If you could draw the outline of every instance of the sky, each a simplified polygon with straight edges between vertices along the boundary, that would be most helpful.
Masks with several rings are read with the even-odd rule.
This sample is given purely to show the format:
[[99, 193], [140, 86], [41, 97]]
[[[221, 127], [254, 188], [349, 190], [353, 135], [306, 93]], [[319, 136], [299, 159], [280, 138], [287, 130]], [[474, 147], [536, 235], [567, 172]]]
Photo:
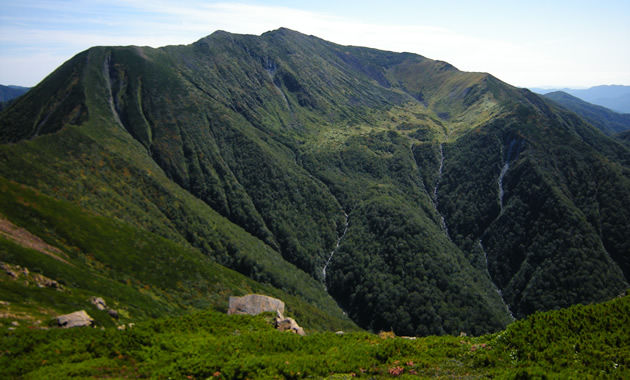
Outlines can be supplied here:
[[566, 88], [582, 88], [604, 84], [630, 85], [630, 0], [568, 1], [563, 0], [493, 1], [418, 0], [360, 1], [321, 0], [317, 1], [249, 0], [238, 1], [162, 0], [0, 0], [0, 84], [34, 86], [64, 62], [76, 54], [92, 46], [105, 45], [135, 45], [157, 47], [168, 45], [189, 44], [218, 30], [258, 35], [270, 30], [285, 27], [344, 45], [366, 46], [385, 50], [413, 52], [429, 58], [447, 61], [461, 70], [487, 72], [510, 84], [521, 87]]

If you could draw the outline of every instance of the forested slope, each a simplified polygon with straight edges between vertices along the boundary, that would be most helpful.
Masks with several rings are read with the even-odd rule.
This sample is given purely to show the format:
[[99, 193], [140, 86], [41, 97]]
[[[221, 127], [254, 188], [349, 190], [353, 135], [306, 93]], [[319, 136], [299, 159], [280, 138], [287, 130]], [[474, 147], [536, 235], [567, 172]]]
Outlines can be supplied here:
[[[401, 334], [481, 333], [500, 329], [513, 319], [540, 310], [610, 298], [627, 287], [630, 219], [629, 150], [581, 120], [525, 90], [516, 89], [487, 74], [461, 72], [449, 64], [412, 54], [342, 46], [282, 28], [256, 37], [217, 32], [193, 44], [155, 49], [140, 47], [95, 47], [74, 57], [0, 115], [0, 175], [77, 206], [171, 240], [254, 279], [286, 291], [334, 313], [326, 290], [361, 328], [392, 329]], [[301, 288], [296, 280], [308, 275], [307, 286]]]

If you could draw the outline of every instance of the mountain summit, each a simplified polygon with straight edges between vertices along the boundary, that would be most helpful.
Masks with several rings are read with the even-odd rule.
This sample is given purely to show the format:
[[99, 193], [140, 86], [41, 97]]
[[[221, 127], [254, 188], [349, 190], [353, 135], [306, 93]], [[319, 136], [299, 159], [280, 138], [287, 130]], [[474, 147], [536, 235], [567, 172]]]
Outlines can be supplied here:
[[[359, 327], [411, 335], [496, 331], [512, 320], [537, 311], [611, 298], [627, 287], [630, 273], [630, 150], [584, 121], [527, 90], [515, 88], [488, 74], [460, 72], [450, 64], [416, 55], [339, 45], [284, 28], [257, 36], [216, 32], [188, 46], [148, 47], [95, 47], [76, 55], [0, 114], [0, 174], [11, 187], [19, 185], [72, 207], [184, 247], [168, 260], [209, 259], [242, 273], [263, 286], [272, 286], [330, 315], [342, 318], [328, 293]], [[81, 246], [59, 236], [52, 214], [50, 223], [39, 229], [43, 239], [98, 269], [108, 257], [92, 259], [88, 235]], [[21, 199], [3, 194], [5, 204], [0, 210], [12, 223], [24, 226], [28, 221], [9, 210]], [[194, 278], [179, 281], [179, 285], [155, 282], [163, 294], [195, 286]], [[202, 306], [217, 294], [199, 290], [193, 298]], [[127, 272], [116, 281], [145, 281]], [[153, 257], [141, 256], [142, 265], [151, 266]], [[63, 277], [40, 265], [48, 277]], [[21, 203], [21, 207], [31, 213], [35, 205]], [[4, 262], [16, 256], [2, 252]]]

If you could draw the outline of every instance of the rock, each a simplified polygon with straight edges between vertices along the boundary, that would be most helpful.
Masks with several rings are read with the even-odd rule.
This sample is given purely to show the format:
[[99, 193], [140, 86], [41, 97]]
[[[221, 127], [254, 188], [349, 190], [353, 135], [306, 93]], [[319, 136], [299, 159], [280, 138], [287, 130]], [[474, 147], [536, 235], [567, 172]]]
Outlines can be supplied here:
[[288, 331], [302, 336], [306, 335], [302, 327], [300, 327], [294, 319], [289, 317], [284, 318], [280, 311], [277, 311], [277, 315], [275, 321], [276, 328], [280, 331]]
[[228, 314], [243, 314], [256, 315], [265, 312], [278, 312], [283, 313], [285, 305], [281, 300], [267, 296], [255, 294], [250, 294], [242, 297], [229, 297], [229, 303]]
[[336, 335], [344, 335], [344, 331], [340, 331], [342, 330], [335, 332]]
[[119, 315], [117, 311], [112, 309], [110, 309], [106, 312], [113, 318], [118, 319], [119, 317]]
[[4, 270], [6, 274], [14, 278], [18, 278], [18, 274], [11, 265], [3, 262], [0, 262], [0, 267]]
[[26, 267], [22, 267], [18, 265], [14, 265], [2, 262], [0, 262], [0, 266], [8, 275], [17, 280], [18, 278], [23, 277], [26, 285], [30, 285], [32, 282], [40, 288], [48, 287], [49, 288], [54, 288], [58, 290], [62, 290], [62, 286], [58, 282], [38, 273], [31, 273]]
[[241, 297], [229, 297], [229, 303], [228, 314], [243, 314], [256, 315], [265, 312], [276, 312], [275, 325], [276, 328], [281, 331], [290, 331], [299, 335], [305, 335], [303, 328], [299, 326], [293, 318], [286, 318], [283, 316], [285, 304], [281, 300], [268, 296], [253, 294], [252, 294]]
[[387, 331], [380, 331], [378, 334], [378, 336], [382, 339], [391, 339], [395, 337], [395, 335], [393, 331], [385, 332]]
[[47, 287], [48, 288], [61, 289], [61, 285], [58, 282], [47, 277], [39, 274], [33, 274], [33, 276], [32, 277], [38, 287], [41, 288]]
[[84, 310], [80, 310], [69, 314], [59, 316], [56, 318], [58, 326], [64, 328], [78, 327], [87, 326], [92, 326], [94, 321]]
[[90, 302], [96, 306], [98, 310], [105, 310], [107, 306], [106, 303], [103, 298], [99, 297], [91, 297], [90, 300]]

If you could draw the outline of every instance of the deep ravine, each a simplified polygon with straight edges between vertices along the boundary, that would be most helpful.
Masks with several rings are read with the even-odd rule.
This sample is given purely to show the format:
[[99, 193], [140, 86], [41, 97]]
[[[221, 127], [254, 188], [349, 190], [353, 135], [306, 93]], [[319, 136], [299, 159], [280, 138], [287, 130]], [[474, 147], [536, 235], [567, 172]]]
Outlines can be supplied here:
[[285, 106], [286, 106], [287, 110], [291, 111], [291, 107], [290, 106], [287, 98], [283, 90], [279, 87], [275, 81], [275, 76], [277, 69], [277, 67], [275, 63], [271, 61], [265, 63], [265, 70], [267, 73], [274, 87], [277, 91], [282, 97]]
[[509, 168], [509, 163], [506, 159], [506, 161], [500, 172], [500, 174], [498, 180], [498, 193], [500, 208], [500, 214], [504, 213], [503, 212], [503, 201], [504, 193], [503, 184], [503, 180]]
[[506, 310], [512, 320], [515, 320], [515, 318], [503, 296], [502, 292], [500, 289], [493, 280], [491, 275], [490, 274], [489, 270], [487, 254], [485, 250], [481, 238], [478, 242], [478, 245], [482, 252], [484, 257], [485, 263], [485, 267], [486, 273], [496, 290]]
[[440, 160], [438, 172], [438, 175], [433, 192], [433, 205], [437, 213], [440, 218], [442, 228], [446, 235], [449, 240], [451, 240], [445, 220], [444, 216], [440, 212], [438, 208], [439, 202], [438, 193], [438, 189], [442, 178], [444, 161], [443, 144], [439, 145], [440, 156]]
[[348, 229], [349, 223], [349, 217], [348, 213], [344, 211], [344, 215], [345, 219], [344, 224], [344, 229], [341, 235], [339, 235], [334, 248], [330, 253], [330, 254], [322, 270], [323, 277], [324, 283], [325, 285], [326, 277], [326, 270], [328, 266], [333, 258], [334, 255], [338, 249], [342, 241], [345, 236]]
[[[499, 174], [497, 182], [498, 190], [498, 195], [500, 210], [499, 214], [490, 225], [496, 222], [503, 214], [503, 202], [504, 194], [503, 181], [509, 169], [509, 160], [514, 144], [514, 140], [510, 144], [504, 163]], [[501, 290], [494, 281], [489, 271], [487, 253], [484, 248], [482, 240], [486, 231], [484, 231], [478, 241], [478, 245], [484, 257], [485, 269], [488, 277], [493, 284], [512, 320], [516, 320], [515, 319], [511, 311], [502, 294]], [[503, 157], [503, 149], [501, 149], [501, 154]]]

